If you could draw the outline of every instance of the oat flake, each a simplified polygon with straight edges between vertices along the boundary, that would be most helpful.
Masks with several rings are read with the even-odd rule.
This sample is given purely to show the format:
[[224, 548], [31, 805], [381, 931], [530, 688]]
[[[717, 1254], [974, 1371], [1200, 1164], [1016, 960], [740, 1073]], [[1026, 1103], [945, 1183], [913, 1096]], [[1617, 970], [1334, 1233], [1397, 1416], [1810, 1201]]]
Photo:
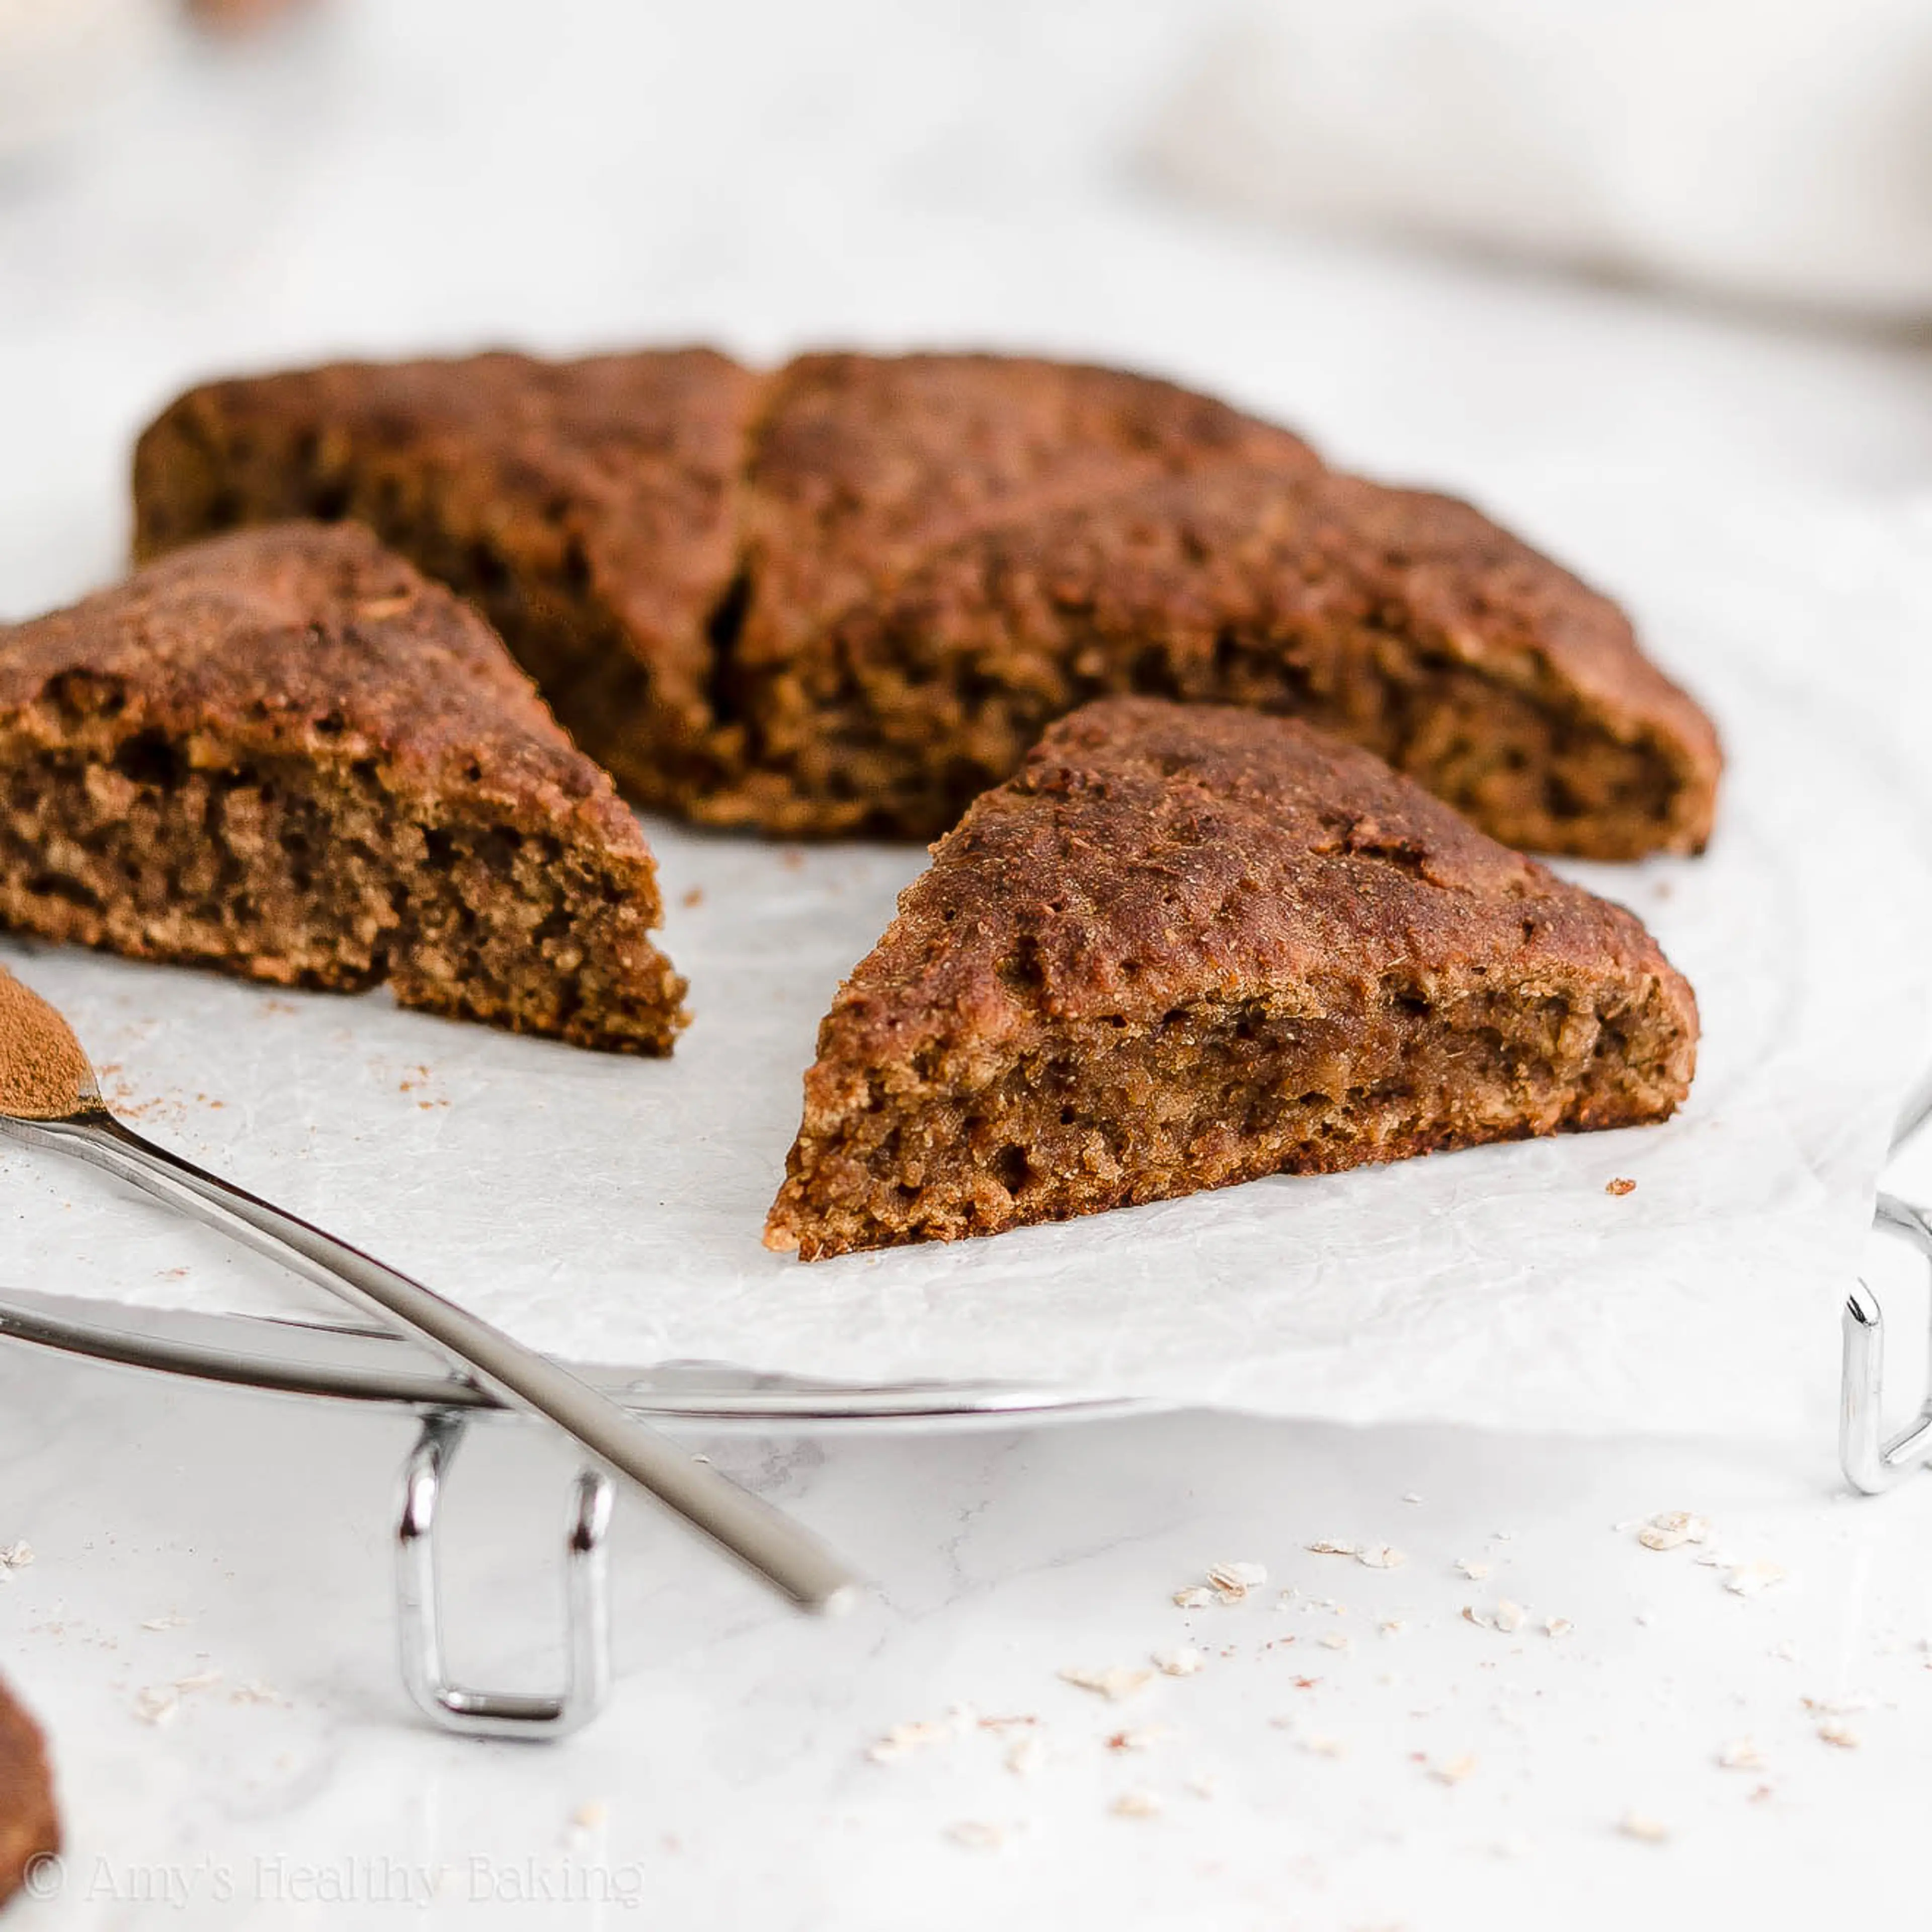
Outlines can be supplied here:
[[1138, 1693], [1151, 1681], [1154, 1672], [1149, 1669], [1117, 1666], [1100, 1670], [1068, 1666], [1058, 1672], [1061, 1680], [1075, 1687], [1097, 1694], [1112, 1701], [1120, 1702]]

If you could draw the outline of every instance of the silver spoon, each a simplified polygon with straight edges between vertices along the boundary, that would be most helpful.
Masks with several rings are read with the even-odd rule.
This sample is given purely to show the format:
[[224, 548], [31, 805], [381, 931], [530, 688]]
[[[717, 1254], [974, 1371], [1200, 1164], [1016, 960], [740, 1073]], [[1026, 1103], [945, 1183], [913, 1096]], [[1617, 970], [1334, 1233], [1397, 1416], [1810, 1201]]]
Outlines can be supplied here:
[[504, 1402], [548, 1420], [610, 1470], [637, 1484], [802, 1608], [823, 1612], [846, 1608], [859, 1587], [855, 1574], [799, 1525], [687, 1454], [565, 1369], [421, 1284], [332, 1235], [136, 1135], [106, 1107], [94, 1072], [70, 1026], [54, 1008], [0, 967], [0, 1132], [32, 1145], [52, 1148], [101, 1168], [430, 1344], [466, 1376]]

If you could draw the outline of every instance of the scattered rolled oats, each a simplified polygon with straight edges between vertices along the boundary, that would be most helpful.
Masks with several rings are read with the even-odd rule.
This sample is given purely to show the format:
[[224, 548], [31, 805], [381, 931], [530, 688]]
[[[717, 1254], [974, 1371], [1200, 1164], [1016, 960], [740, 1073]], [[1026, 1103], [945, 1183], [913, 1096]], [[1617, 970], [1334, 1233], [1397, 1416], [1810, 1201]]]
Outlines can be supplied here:
[[1106, 1748], [1118, 1754], [1142, 1752], [1150, 1749], [1172, 1735], [1172, 1727], [1164, 1724], [1156, 1724], [1142, 1727], [1124, 1729], [1109, 1736], [1106, 1741]]
[[1398, 1617], [1382, 1618], [1378, 1625], [1378, 1631], [1387, 1636], [1402, 1634], [1407, 1630], [1406, 1621]]
[[1477, 1767], [1478, 1761], [1474, 1754], [1465, 1753], [1444, 1761], [1430, 1764], [1430, 1775], [1440, 1783], [1451, 1786], [1459, 1784], [1471, 1775]]
[[1481, 1580], [1490, 1574], [1490, 1565], [1486, 1562], [1476, 1559], [1466, 1558], [1456, 1559], [1454, 1567], [1469, 1580]]
[[1340, 1758], [1346, 1755], [1347, 1748], [1344, 1740], [1330, 1735], [1321, 1733], [1310, 1733], [1303, 1736], [1298, 1741], [1304, 1749], [1313, 1754], [1330, 1758]]
[[1152, 1660], [1156, 1669], [1164, 1675], [1180, 1678], [1199, 1672], [1206, 1661], [1204, 1653], [1193, 1646], [1183, 1645], [1170, 1652], [1154, 1654]]
[[1006, 1844], [1009, 1834], [1006, 1827], [988, 1821], [968, 1820], [955, 1822], [946, 1828], [947, 1835], [956, 1843], [973, 1850], [998, 1850]]
[[1623, 1835], [1644, 1842], [1658, 1844], [1666, 1841], [1670, 1835], [1668, 1826], [1654, 1817], [1634, 1810], [1628, 1810], [1619, 1820], [1618, 1828]]
[[1306, 1544], [1304, 1547], [1311, 1553], [1353, 1557], [1358, 1554], [1358, 1546], [1353, 1543], [1332, 1538], [1318, 1538]]
[[1268, 1581], [1267, 1568], [1258, 1562], [1240, 1562], [1211, 1565], [1208, 1572], [1208, 1582], [1217, 1590], [1238, 1588], [1244, 1591], [1262, 1586]]
[[1112, 1809], [1115, 1816], [1145, 1819], [1159, 1816], [1162, 1810], [1162, 1801], [1157, 1794], [1144, 1789], [1133, 1789], [1124, 1792], [1115, 1800]]
[[949, 1741], [954, 1736], [954, 1727], [950, 1718], [899, 1724], [892, 1726], [868, 1748], [867, 1755], [874, 1762], [892, 1762], [922, 1748]]
[[1858, 1736], [1840, 1719], [1830, 1717], [1818, 1725], [1816, 1734], [1822, 1742], [1840, 1749], [1857, 1748], [1860, 1742]]
[[1527, 1613], [1522, 1606], [1508, 1598], [1499, 1598], [1492, 1609], [1480, 1611], [1466, 1605], [1462, 1612], [1462, 1619], [1476, 1626], [1511, 1635], [1520, 1630], [1527, 1619]]
[[3, 1548], [0, 1548], [0, 1566], [10, 1570], [31, 1566], [35, 1562], [35, 1553], [31, 1545], [23, 1540], [17, 1540]]
[[187, 1694], [210, 1688], [221, 1681], [223, 1674], [219, 1670], [206, 1669], [200, 1672], [174, 1680], [173, 1688], [178, 1693]]
[[1544, 1628], [1546, 1634], [1552, 1638], [1558, 1638], [1570, 1633], [1574, 1627], [1571, 1620], [1566, 1617], [1552, 1615], [1544, 1620]]
[[141, 1720], [158, 1727], [172, 1721], [179, 1710], [179, 1694], [173, 1685], [143, 1686], [136, 1694], [134, 1704], [134, 1714]]
[[1214, 1774], [1202, 1772], [1190, 1775], [1186, 1780], [1186, 1788], [1194, 1796], [1204, 1800], [1210, 1800], [1214, 1797], [1218, 1790], [1218, 1780]]
[[1758, 1769], [1762, 1767], [1763, 1761], [1754, 1741], [1748, 1737], [1732, 1742], [1722, 1748], [1718, 1754], [1717, 1762], [1720, 1767], [1728, 1769]]
[[1215, 1594], [1204, 1586], [1195, 1585], [1184, 1587], [1174, 1592], [1172, 1600], [1177, 1606], [1189, 1610], [1206, 1608], [1215, 1600]]
[[1403, 1492], [1400, 1498], [1403, 1503], [1411, 1504], [1420, 1504], [1424, 1499], [1419, 1493], [1412, 1491]]
[[1061, 1680], [1073, 1686], [1102, 1696], [1111, 1701], [1120, 1702], [1138, 1693], [1151, 1681], [1154, 1673], [1150, 1669], [1116, 1666], [1099, 1670], [1072, 1666], [1061, 1670], [1058, 1674]]
[[1036, 1728], [1020, 1732], [1009, 1747], [1004, 1760], [1006, 1769], [1022, 1778], [1032, 1777], [1044, 1762], [1048, 1752], [1045, 1735]]
[[1688, 1511], [1674, 1510], [1660, 1513], [1649, 1518], [1638, 1530], [1636, 1539], [1641, 1546], [1654, 1551], [1666, 1551], [1688, 1543], [1702, 1544], [1707, 1538], [1710, 1527], [1708, 1519]]
[[1322, 1646], [1334, 1651], [1346, 1651], [1351, 1648], [1352, 1640], [1347, 1633], [1337, 1630], [1332, 1629], [1323, 1634], [1319, 1640]]
[[1732, 1569], [1724, 1579], [1724, 1588], [1731, 1593], [1742, 1596], [1755, 1596], [1785, 1581], [1786, 1573], [1781, 1567], [1772, 1562], [1758, 1561], [1740, 1564]]
[[1386, 1544], [1364, 1546], [1356, 1552], [1357, 1560], [1364, 1566], [1384, 1570], [1393, 1570], [1402, 1567], [1406, 1561], [1405, 1552]]
[[167, 1616], [146, 1619], [142, 1622], [140, 1628], [145, 1630], [158, 1632], [184, 1628], [188, 1622], [187, 1618], [178, 1614], [170, 1614]]

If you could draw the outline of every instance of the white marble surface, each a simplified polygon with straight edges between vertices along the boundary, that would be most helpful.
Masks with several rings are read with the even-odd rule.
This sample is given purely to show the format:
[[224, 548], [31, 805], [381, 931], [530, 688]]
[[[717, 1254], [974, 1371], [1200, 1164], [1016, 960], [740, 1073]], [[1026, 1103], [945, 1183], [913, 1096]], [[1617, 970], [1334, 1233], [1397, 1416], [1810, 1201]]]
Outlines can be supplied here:
[[[70, 1830], [61, 1896], [17, 1911], [22, 1926], [308, 1922], [351, 1896], [350, 1923], [828, 1926], [1138, 1924], [1358, 1928], [1917, 1922], [1932, 1620], [1932, 1482], [1868, 1503], [1845, 1499], [1825, 1440], [1693, 1445], [1164, 1416], [1042, 1431], [709, 1444], [712, 1454], [852, 1553], [878, 1586], [856, 1617], [830, 1626], [796, 1619], [637, 1507], [620, 1510], [615, 1552], [619, 1687], [599, 1726], [548, 1750], [446, 1740], [412, 1718], [391, 1664], [388, 1526], [404, 1420], [176, 1384], [0, 1351], [0, 1544], [34, 1550], [0, 1586], [0, 1657], [52, 1729]], [[1208, 223], [1136, 186], [1132, 134], [1199, 28], [1201, 9], [986, 4], [964, 23], [902, 5], [664, 9], [343, 0], [280, 39], [166, 65], [76, 140], [0, 174], [0, 610], [24, 612], [111, 572], [122, 539], [125, 442], [151, 406], [195, 373], [334, 349], [515, 337], [550, 344], [712, 333], [762, 352], [815, 338], [1024, 340], [1165, 365], [1298, 418], [1351, 460], [1478, 490], [1531, 524], [1580, 469], [1781, 501], [1765, 564], [1820, 527], [1886, 532], [1845, 575], [1850, 623], [1876, 575], [1910, 573], [1932, 452], [1932, 374], [1922, 350], [1329, 242], [1295, 244]], [[454, 1661], [476, 1676], [537, 1682], [555, 1664], [553, 1552], [566, 1465], [535, 1437], [504, 1428], [465, 1452], [449, 1514]], [[1676, 1508], [1708, 1514], [1712, 1552], [1788, 1573], [1760, 1594], [1736, 1594], [1693, 1546], [1654, 1552], [1612, 1526]], [[1204, 1666], [1111, 1704], [1057, 1673], [1126, 1665], [1192, 1641]], [[1034, 1726], [968, 1728], [880, 1764], [867, 1750], [888, 1729], [963, 1706]], [[1243, 1605], [1183, 1612], [1171, 1592], [1228, 1561], [1265, 1564], [1270, 1581]], [[1400, 1547], [1396, 1570], [1307, 1552], [1322, 1538]], [[1526, 1612], [1514, 1632], [1464, 1620], [1508, 1598]], [[1006, 1754], [1036, 1730], [1045, 1758], [1022, 1777]], [[1719, 1766], [1747, 1738], [1762, 1767]]]

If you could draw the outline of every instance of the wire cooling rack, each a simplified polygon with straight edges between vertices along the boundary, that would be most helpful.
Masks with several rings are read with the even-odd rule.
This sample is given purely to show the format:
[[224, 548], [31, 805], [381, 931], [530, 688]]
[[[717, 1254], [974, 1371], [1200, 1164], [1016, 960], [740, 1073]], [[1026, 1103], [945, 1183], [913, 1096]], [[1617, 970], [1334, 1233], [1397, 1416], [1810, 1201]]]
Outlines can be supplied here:
[[[564, 1684], [554, 1693], [534, 1696], [481, 1690], [452, 1682], [445, 1666], [435, 1522], [452, 1462], [468, 1427], [502, 1406], [410, 1340], [374, 1328], [284, 1318], [154, 1310], [55, 1294], [0, 1291], [0, 1339], [112, 1365], [302, 1398], [365, 1402], [412, 1412], [419, 1428], [404, 1467], [394, 1532], [399, 1661], [406, 1688], [424, 1714], [444, 1728], [468, 1735], [554, 1738], [582, 1726], [602, 1707], [610, 1682], [607, 1562], [611, 1486], [601, 1472], [583, 1472], [569, 1492], [562, 1555], [567, 1662]], [[1154, 1410], [1161, 1405], [1131, 1396], [998, 1383], [856, 1385], [754, 1372], [711, 1362], [673, 1362], [636, 1369], [569, 1364], [574, 1372], [641, 1418], [718, 1432], [785, 1433], [1028, 1426]], [[1862, 1279], [1850, 1288], [1842, 1312], [1840, 1459], [1847, 1482], [1868, 1496], [1890, 1489], [1932, 1458], [1932, 1382], [1910, 1423], [1893, 1435], [1884, 1432], [1886, 1329], [1880, 1300]], [[1932, 1265], [1932, 1214], [1893, 1196], [1880, 1195], [1874, 1226], [1909, 1244]], [[1928, 1071], [1900, 1115], [1892, 1144], [1894, 1154], [1932, 1118], [1932, 1071]]]
[[[441, 1496], [466, 1429], [502, 1405], [410, 1340], [375, 1328], [266, 1317], [152, 1310], [55, 1294], [0, 1292], [0, 1339], [119, 1366], [297, 1397], [357, 1402], [412, 1412], [420, 1424], [403, 1470], [395, 1530], [395, 1587], [400, 1672], [412, 1700], [436, 1724], [468, 1735], [554, 1738], [581, 1727], [605, 1702], [610, 1678], [607, 1569], [611, 1486], [601, 1472], [584, 1471], [572, 1485], [566, 1512], [562, 1558], [567, 1673], [559, 1690], [537, 1696], [479, 1690], [452, 1683], [446, 1670], [434, 1532]], [[1160, 1405], [1134, 1398], [997, 1383], [861, 1385], [806, 1380], [706, 1362], [677, 1362], [635, 1369], [571, 1364], [572, 1371], [642, 1418], [717, 1432], [815, 1434], [838, 1430], [936, 1430], [1030, 1426], [1150, 1410]]]

